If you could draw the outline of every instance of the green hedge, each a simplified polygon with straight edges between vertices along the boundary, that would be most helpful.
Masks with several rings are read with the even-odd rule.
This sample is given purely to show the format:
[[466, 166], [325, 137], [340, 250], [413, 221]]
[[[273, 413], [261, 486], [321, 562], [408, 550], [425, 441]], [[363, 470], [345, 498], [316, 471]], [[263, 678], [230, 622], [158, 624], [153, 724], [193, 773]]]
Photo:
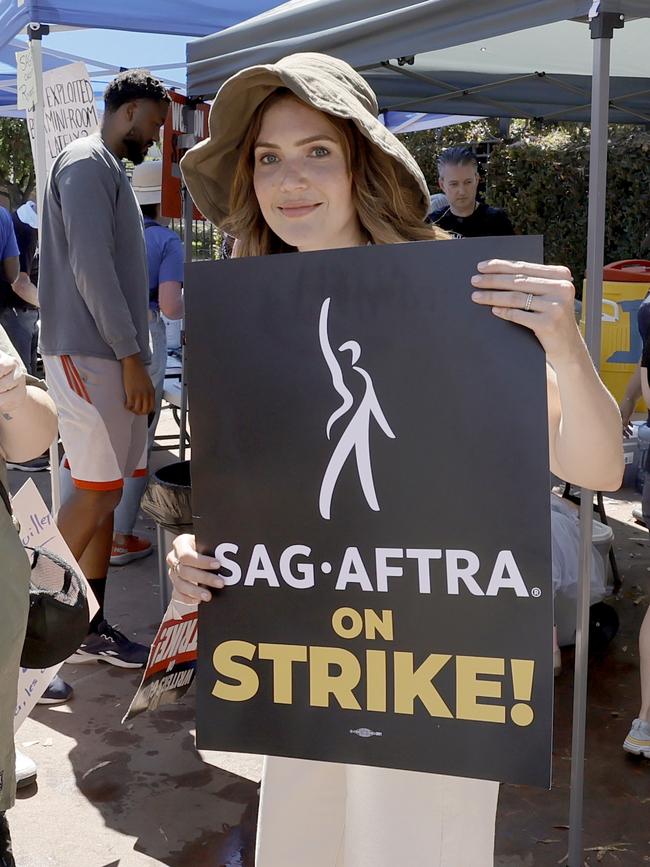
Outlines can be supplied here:
[[20, 119], [6, 118], [0, 118], [0, 193], [7, 196], [11, 210], [19, 207], [24, 201], [35, 185], [35, 177], [30, 144], [25, 121]]
[[[552, 127], [520, 121], [511, 125], [512, 140], [498, 141], [498, 126], [493, 120], [450, 128], [440, 133], [433, 132], [417, 133], [405, 137], [405, 142], [422, 167], [432, 191], [437, 190], [436, 156], [445, 147], [464, 142], [492, 142], [492, 150], [486, 175], [486, 199], [489, 203], [505, 208], [519, 233], [545, 235], [545, 261], [566, 264], [571, 268], [579, 291], [586, 267], [589, 140], [589, 128], [566, 123]], [[641, 127], [622, 126], [610, 128], [608, 164], [605, 262], [641, 257], [644, 239], [650, 228], [650, 132]]]
[[[466, 142], [481, 143], [480, 151], [490, 141], [492, 150], [485, 179], [486, 198], [489, 203], [505, 208], [518, 232], [545, 235], [545, 261], [566, 264], [572, 269], [579, 292], [585, 270], [587, 212], [589, 128], [578, 124], [547, 125], [517, 120], [510, 125], [510, 140], [500, 141], [499, 121], [481, 121], [450, 127], [440, 131], [430, 131], [403, 136], [403, 140], [420, 164], [433, 192], [437, 190], [436, 156], [446, 147]], [[610, 128], [607, 197], [606, 262], [640, 257], [644, 254], [642, 242], [650, 230], [650, 133], [645, 127], [615, 126]], [[30, 148], [24, 122], [0, 118], [0, 189], [9, 195], [12, 208], [21, 204], [34, 182]]]

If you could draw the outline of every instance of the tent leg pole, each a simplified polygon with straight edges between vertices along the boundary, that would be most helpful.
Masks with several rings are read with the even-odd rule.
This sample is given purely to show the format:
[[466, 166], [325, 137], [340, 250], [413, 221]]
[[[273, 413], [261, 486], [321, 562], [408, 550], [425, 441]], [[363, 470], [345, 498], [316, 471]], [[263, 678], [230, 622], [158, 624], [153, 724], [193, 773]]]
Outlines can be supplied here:
[[[187, 401], [187, 385], [185, 363], [186, 365], [186, 351], [185, 336], [183, 327], [181, 358], [181, 403], [179, 411], [180, 422], [179, 429], [179, 457], [181, 461], [185, 460], [187, 417], [188, 412]], [[184, 245], [185, 263], [191, 262], [193, 257], [193, 222], [194, 208], [192, 199], [186, 186], [183, 186]]]
[[[46, 177], [46, 150], [44, 120], [44, 97], [42, 51], [42, 37], [48, 33], [48, 29], [37, 23], [31, 23], [27, 29], [34, 73], [36, 100], [34, 108], [35, 138], [34, 159], [36, 174], [36, 192], [39, 229], [41, 224]], [[60, 507], [60, 475], [58, 441], [58, 436], [50, 446], [49, 453], [51, 476], [51, 513], [56, 516]]]
[[[593, 60], [588, 218], [587, 282], [586, 295], [586, 342], [595, 366], [599, 367], [601, 334], [602, 282], [604, 251], [610, 55], [613, 28], [621, 26], [620, 17], [611, 13], [601, 13], [591, 23], [591, 34], [593, 41]], [[583, 826], [585, 738], [587, 699], [590, 587], [592, 547], [593, 492], [584, 488], [581, 492], [580, 517], [580, 552], [576, 632], [570, 789], [568, 867], [583, 867]]]
[[34, 149], [36, 181], [37, 206], [40, 226], [42, 207], [46, 177], [46, 153], [44, 119], [43, 67], [42, 56], [42, 43], [43, 29], [40, 24], [31, 23], [27, 30], [34, 74], [36, 101], [34, 107], [34, 122], [35, 126], [34, 133], [35, 144]]

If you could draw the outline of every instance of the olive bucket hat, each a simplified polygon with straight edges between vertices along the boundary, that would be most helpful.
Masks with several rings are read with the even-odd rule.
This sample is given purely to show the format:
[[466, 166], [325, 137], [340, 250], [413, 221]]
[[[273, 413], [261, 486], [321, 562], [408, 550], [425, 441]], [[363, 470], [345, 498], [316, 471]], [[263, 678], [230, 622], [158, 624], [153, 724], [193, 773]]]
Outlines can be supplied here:
[[220, 89], [211, 108], [209, 118], [209, 137], [187, 152], [180, 163], [184, 179], [194, 201], [205, 217], [217, 225], [221, 225], [229, 213], [230, 190], [242, 143], [256, 108], [277, 88], [286, 88], [308, 105], [327, 114], [352, 121], [364, 137], [395, 161], [400, 184], [412, 189], [421, 201], [422, 219], [426, 216], [429, 206], [429, 192], [423, 174], [413, 157], [401, 143], [377, 118], [378, 108], [375, 94], [366, 81], [348, 63], [333, 57], [316, 53], [297, 53], [286, 57], [273, 64], [252, 66], [239, 72], [226, 81]]

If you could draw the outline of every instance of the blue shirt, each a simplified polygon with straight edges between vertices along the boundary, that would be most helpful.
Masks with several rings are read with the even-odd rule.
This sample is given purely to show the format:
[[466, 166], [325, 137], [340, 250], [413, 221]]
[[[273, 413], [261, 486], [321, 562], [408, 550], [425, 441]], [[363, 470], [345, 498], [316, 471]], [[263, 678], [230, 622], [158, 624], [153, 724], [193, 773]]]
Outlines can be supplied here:
[[637, 323], [644, 350], [650, 334], [650, 293], [648, 293], [641, 303], [637, 313]]
[[19, 256], [19, 250], [14, 230], [13, 223], [10, 212], [4, 208], [0, 206], [0, 261], [10, 258]]
[[184, 253], [182, 244], [178, 235], [172, 230], [161, 225], [149, 217], [145, 217], [144, 221], [145, 229], [145, 239], [148, 265], [150, 306], [158, 307], [158, 288], [161, 283], [169, 281], [183, 282], [184, 268]]
[[[641, 365], [647, 369], [650, 367], [650, 291], [641, 303], [637, 313], [637, 325], [642, 340], [643, 352], [642, 351]], [[650, 406], [648, 409], [648, 418], [646, 423], [650, 426]], [[647, 376], [650, 383], [650, 371]]]

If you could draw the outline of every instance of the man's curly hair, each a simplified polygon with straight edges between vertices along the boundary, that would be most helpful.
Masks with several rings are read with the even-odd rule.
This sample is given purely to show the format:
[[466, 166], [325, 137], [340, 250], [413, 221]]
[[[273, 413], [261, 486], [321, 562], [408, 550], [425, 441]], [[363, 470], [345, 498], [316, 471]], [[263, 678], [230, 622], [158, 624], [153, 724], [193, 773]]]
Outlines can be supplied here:
[[157, 79], [146, 69], [131, 69], [119, 73], [107, 86], [104, 93], [105, 109], [110, 113], [117, 111], [124, 103], [139, 99], [145, 99], [169, 103], [170, 99], [163, 83]]

